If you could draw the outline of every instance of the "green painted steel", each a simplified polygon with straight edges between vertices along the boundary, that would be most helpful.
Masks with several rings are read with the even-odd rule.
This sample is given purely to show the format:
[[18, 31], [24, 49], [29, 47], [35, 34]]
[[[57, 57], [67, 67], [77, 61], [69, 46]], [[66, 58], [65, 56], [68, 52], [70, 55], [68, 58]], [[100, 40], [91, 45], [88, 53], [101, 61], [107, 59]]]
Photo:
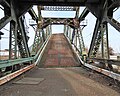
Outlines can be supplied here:
[[0, 68], [3, 68], [11, 66], [18, 64], [19, 64], [27, 62], [34, 60], [34, 57], [30, 57], [28, 58], [23, 58], [19, 59], [11, 60], [0, 61]]
[[35, 56], [26, 58], [22, 58], [13, 60], [6, 60], [0, 61], [0, 68], [4, 68], [15, 65], [28, 62], [33, 61], [33, 62], [36, 61], [40, 53], [48, 40], [48, 39], [51, 34], [47, 37], [47, 38], [45, 42], [44, 42]]

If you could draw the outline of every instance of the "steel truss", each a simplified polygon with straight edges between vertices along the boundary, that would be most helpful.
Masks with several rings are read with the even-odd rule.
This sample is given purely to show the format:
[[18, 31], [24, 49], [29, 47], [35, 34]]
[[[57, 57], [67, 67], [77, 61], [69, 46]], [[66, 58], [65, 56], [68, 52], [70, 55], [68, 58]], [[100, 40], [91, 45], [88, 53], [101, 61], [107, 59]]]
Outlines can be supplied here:
[[43, 6], [43, 10], [48, 11], [76, 11], [76, 7], [68, 6]]
[[[72, 27], [69, 25], [71, 23], [67, 23], [67, 25], [64, 25], [64, 33], [66, 37], [68, 37], [71, 42], [71, 44], [72, 44], [76, 47], [76, 51], [78, 48], [79, 53], [81, 56], [86, 55], [84, 41], [83, 40], [82, 31], [84, 27], [83, 28], [81, 24], [80, 26], [80, 22], [82, 21], [79, 21], [79, 7], [76, 7], [76, 13], [75, 18], [72, 19], [72, 22], [73, 26]], [[71, 27], [73, 29], [72, 33], [71, 31]]]
[[[3, 6], [4, 13], [4, 17], [0, 19], [0, 30], [6, 25], [10, 22], [10, 27], [9, 52], [9, 62], [8, 62], [6, 61], [0, 62], [0, 73], [2, 73], [1, 69], [6, 67], [6, 71], [10, 70], [14, 69], [13, 66], [22, 63], [23, 65], [32, 63], [29, 61], [33, 61], [37, 59], [39, 54], [40, 50], [49, 36], [50, 36], [52, 31], [51, 26], [53, 24], [64, 24], [64, 32], [65, 36], [69, 38], [72, 44], [75, 46], [81, 57], [87, 56], [87, 60], [92, 60], [101, 62], [106, 63], [105, 65], [111, 70], [112, 70], [112, 66], [111, 66], [114, 62], [114, 64], [119, 66], [119, 61], [117, 61], [113, 60], [113, 61], [109, 60], [110, 58], [109, 54], [109, 50], [108, 33], [109, 35], [108, 28], [108, 23], [114, 27], [114, 28], [120, 32], [120, 24], [117, 20], [113, 19], [114, 9], [119, 7], [120, 5], [120, 0], [72, 0], [74, 1], [68, 0], [62, 0], [64, 1], [56, 0], [5, 0], [0, 0], [0, 5]], [[96, 23], [94, 30], [92, 39], [88, 53], [89, 54], [86, 54], [85, 45], [83, 39], [82, 32], [83, 28], [87, 25], [85, 25], [82, 28], [81, 23], [89, 13], [90, 12], [97, 18]], [[26, 31], [24, 23], [25, 22], [24, 15], [27, 11], [31, 16], [33, 20], [35, 20], [36, 24], [34, 25], [33, 25], [35, 29], [35, 34], [34, 43], [32, 47], [32, 51], [29, 50], [28, 43], [29, 38]], [[73, 18], [43, 18], [41, 14], [41, 10], [52, 11], [76, 11], [75, 17]], [[32, 8], [33, 4], [39, 5], [38, 6], [38, 17]], [[82, 6], [87, 6], [79, 17], [79, 7], [77, 7], [81, 5]], [[99, 56], [99, 51], [101, 45], [101, 56]], [[20, 54], [20, 57], [18, 57], [17, 52], [18, 50]], [[32, 55], [36, 55], [33, 58]], [[18, 58], [22, 58], [19, 61]], [[85, 60], [84, 58], [81, 60]], [[9, 65], [5, 65], [5, 64], [9, 64]], [[8, 63], [13, 62], [10, 64]], [[67, 6], [72, 6], [70, 7]], [[1, 32], [0, 35], [2, 34]], [[12, 69], [11, 68], [12, 65]]]
[[[102, 58], [101, 62], [105, 64], [106, 63], [109, 65], [107, 67], [111, 70], [113, 69], [111, 64], [109, 62], [103, 62], [105, 58], [106, 59], [109, 60], [110, 59], [109, 52], [108, 34], [109, 33], [108, 31], [108, 27], [107, 25], [108, 23], [112, 25], [116, 30], [120, 31], [119, 22], [114, 19], [113, 16], [113, 12], [114, 8], [119, 7], [120, 5], [120, 4], [115, 4], [115, 2], [119, 3], [119, 1], [118, 0], [114, 1], [110, 1], [104, 0], [106, 1], [101, 2], [100, 6], [99, 4], [100, 9], [98, 8], [96, 9], [95, 7], [88, 4], [87, 7], [91, 13], [92, 12], [97, 18], [96, 23], [92, 39], [90, 47], [88, 54], [88, 57], [91, 58]], [[102, 56], [101, 57], [97, 57], [98, 50], [100, 46], [101, 43], [101, 52]], [[95, 6], [98, 7], [98, 6], [99, 5]], [[100, 59], [99, 60], [100, 62]]]

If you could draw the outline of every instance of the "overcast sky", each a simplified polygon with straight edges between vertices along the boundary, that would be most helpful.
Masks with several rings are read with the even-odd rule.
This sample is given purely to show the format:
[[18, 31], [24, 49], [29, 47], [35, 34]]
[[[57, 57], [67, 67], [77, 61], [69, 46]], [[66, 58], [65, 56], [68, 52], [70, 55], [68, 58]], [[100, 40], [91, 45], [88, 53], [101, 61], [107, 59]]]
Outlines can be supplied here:
[[[87, 17], [84, 19], [87, 19], [88, 23], [86, 27], [84, 28], [83, 33], [84, 40], [85, 44], [85, 46], [89, 48], [93, 33], [95, 25], [96, 19], [90, 12]], [[120, 33], [115, 29], [111, 26], [109, 24], [109, 45], [113, 48], [115, 52], [120, 52]], [[42, 16], [45, 17], [61, 17], [65, 18], [70, 17], [68, 18], [72, 17], [71, 18], [75, 17], [75, 12], [71, 11], [66, 12], [66, 11], [59, 12], [57, 11], [42, 11]], [[29, 26], [29, 19], [31, 19], [31, 18], [28, 13], [24, 16], [26, 16], [26, 20], [27, 24], [29, 27], [29, 33], [28, 35], [30, 36], [29, 43], [28, 41], [29, 46], [31, 46], [33, 42], [34, 38], [34, 35], [35, 33], [32, 27]], [[9, 45], [9, 41], [8, 43], [9, 39], [7, 38], [2, 38], [4, 39], [0, 40], [0, 49], [6, 49], [10, 48], [8, 47]], [[56, 25], [52, 26], [52, 29], [53, 33], [59, 33], [63, 32], [64, 28], [63, 30], [64, 26], [62, 25]], [[120, 23], [120, 9], [116, 11], [114, 15], [114, 17], [116, 20], [117, 18]], [[4, 32], [4, 36], [1, 37], [9, 37], [9, 32], [4, 29], [3, 29], [0, 31]], [[3, 12], [0, 8], [0, 18], [4, 16], [3, 13]], [[5, 29], [9, 30], [9, 24], [8, 24], [3, 28], [7, 28]], [[80, 9], [80, 12], [81, 14], [84, 8], [82, 6]], [[38, 12], [37, 13], [37, 8], [35, 5], [34, 7], [34, 11], [35, 10], [37, 14]]]

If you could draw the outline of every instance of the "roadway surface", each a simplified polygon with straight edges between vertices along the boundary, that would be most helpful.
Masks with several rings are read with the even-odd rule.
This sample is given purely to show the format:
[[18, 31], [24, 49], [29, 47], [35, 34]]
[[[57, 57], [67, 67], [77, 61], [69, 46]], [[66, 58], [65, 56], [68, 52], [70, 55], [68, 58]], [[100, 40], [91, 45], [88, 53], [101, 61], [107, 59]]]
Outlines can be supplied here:
[[[76, 67], [74, 66], [79, 66], [79, 63], [78, 63], [76, 58], [63, 34], [59, 34], [57, 35], [52, 35], [52, 36], [43, 55], [42, 61], [41, 61], [39, 66], [37, 66], [31, 70], [22, 75], [6, 84], [0, 86], [0, 96], [120, 96], [119, 89], [119, 87], [115, 86], [111, 83], [108, 81], [112, 80], [109, 78], [106, 80], [107, 77], [103, 76], [98, 73], [82, 67]], [[37, 84], [32, 84], [14, 83], [27, 77], [32, 78], [41, 78], [45, 80], [43, 80]], [[112, 86], [117, 87], [115, 90]]]
[[79, 66], [80, 64], [78, 63], [76, 58], [74, 57], [76, 57], [69, 44], [63, 34], [55, 34], [51, 36], [51, 39], [50, 39], [48, 44], [46, 48], [43, 56], [39, 65], [39, 67], [66, 67], [75, 66]]

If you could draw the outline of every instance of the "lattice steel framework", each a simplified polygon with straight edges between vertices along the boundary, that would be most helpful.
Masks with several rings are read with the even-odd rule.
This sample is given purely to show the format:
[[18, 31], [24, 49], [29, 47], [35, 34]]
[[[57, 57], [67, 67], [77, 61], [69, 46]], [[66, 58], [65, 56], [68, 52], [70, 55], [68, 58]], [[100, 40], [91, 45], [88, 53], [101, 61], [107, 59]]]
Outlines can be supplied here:
[[44, 6], [43, 5], [42, 10], [49, 11], [76, 11], [76, 7], [68, 6]]
[[[33, 59], [29, 50], [28, 43], [29, 38], [28, 38], [25, 27], [24, 22], [24, 15], [27, 11], [31, 16], [34, 21], [35, 19], [36, 25], [36, 29], [33, 47], [32, 53], [33, 51], [36, 55], [39, 51], [38, 50], [41, 46], [40, 44], [46, 41], [46, 39], [51, 33], [51, 25], [54, 24], [64, 24], [64, 31], [66, 36], [69, 37], [73, 45], [77, 47], [79, 46], [78, 50], [79, 50], [81, 56], [83, 56], [85, 51], [85, 45], [83, 41], [82, 32], [82, 27], [80, 26], [82, 21], [86, 19], [85, 18], [88, 14], [90, 12], [97, 18], [96, 23], [94, 30], [93, 35], [90, 46], [87, 56], [88, 60], [96, 60], [101, 62], [108, 63], [108, 68], [112, 69], [111, 65], [114, 62], [114, 65], [120, 65], [118, 61], [113, 61], [112, 63], [109, 59], [109, 55], [108, 30], [108, 23], [114, 27], [114, 28], [120, 32], [120, 24], [117, 20], [113, 19], [114, 9], [119, 7], [120, 5], [120, 0], [61, 0], [12, 0], [0, 0], [0, 5], [3, 6], [4, 13], [4, 17], [0, 19], [0, 29], [2, 29], [6, 24], [10, 23], [10, 32], [9, 59], [13, 59], [16, 60], [17, 56], [17, 50], [19, 50], [20, 56], [24, 62], [21, 63], [29, 63], [29, 61], [33, 60]], [[43, 18], [41, 14], [41, 10], [52, 11], [76, 11], [75, 17], [73, 18]], [[38, 5], [38, 17], [32, 8], [34, 4]], [[101, 59], [97, 58], [98, 50], [100, 47], [101, 44], [102, 54]], [[86, 6], [86, 7], [80, 16], [79, 15], [79, 6]], [[0, 65], [0, 68], [2, 68], [6, 66], [6, 65]], [[12, 63], [12, 65], [8, 65], [9, 66], [16, 65], [16, 63]], [[46, 31], [43, 30], [46, 29]], [[78, 40], [79, 42], [76, 41]]]

